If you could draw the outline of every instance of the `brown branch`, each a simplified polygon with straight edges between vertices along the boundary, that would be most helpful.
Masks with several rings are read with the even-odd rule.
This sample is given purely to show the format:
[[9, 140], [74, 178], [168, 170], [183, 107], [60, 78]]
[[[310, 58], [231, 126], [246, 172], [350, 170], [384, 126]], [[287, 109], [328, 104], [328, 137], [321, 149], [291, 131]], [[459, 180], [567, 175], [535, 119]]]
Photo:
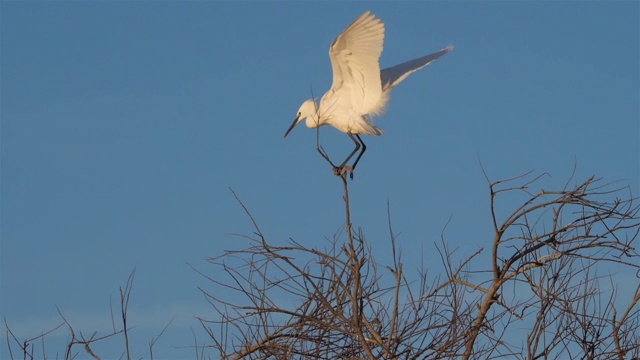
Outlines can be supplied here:
[[[499, 356], [519, 358], [574, 357], [577, 348], [587, 357], [595, 353], [614, 355], [638, 345], [639, 339], [628, 334], [638, 328], [638, 313], [631, 310], [621, 319], [613, 306], [599, 306], [602, 293], [594, 290], [602, 277], [591, 274], [599, 263], [607, 262], [626, 268], [639, 269], [635, 247], [640, 226], [637, 206], [633, 198], [611, 201], [611, 189], [594, 178], [559, 191], [534, 190], [545, 175], [528, 174], [496, 182], [488, 181], [491, 195], [490, 208], [494, 228], [493, 241], [487, 263], [481, 248], [460, 257], [460, 249], [451, 250], [442, 231], [440, 244], [435, 244], [445, 270], [429, 281], [428, 271], [435, 268], [434, 263], [423, 264], [417, 271], [417, 279], [403, 266], [391, 220], [390, 205], [387, 211], [392, 260], [386, 265], [377, 263], [362, 231], [353, 230], [347, 176], [342, 173], [345, 207], [345, 224], [328, 241], [325, 249], [307, 247], [292, 239], [285, 246], [275, 246], [267, 241], [247, 207], [233, 194], [254, 226], [252, 235], [238, 235], [250, 242], [247, 248], [230, 251], [208, 261], [220, 269], [214, 277], [199, 273], [220, 289], [216, 293], [200, 289], [219, 317], [213, 320], [199, 320], [223, 358], [491, 358]], [[512, 342], [513, 330], [521, 320], [534, 323], [521, 345]], [[509, 196], [518, 196], [521, 202], [503, 217], [499, 205]], [[378, 266], [383, 266], [390, 271], [378, 273]], [[562, 333], [563, 337], [549, 337], [550, 333]], [[613, 304], [614, 293], [607, 300]]]

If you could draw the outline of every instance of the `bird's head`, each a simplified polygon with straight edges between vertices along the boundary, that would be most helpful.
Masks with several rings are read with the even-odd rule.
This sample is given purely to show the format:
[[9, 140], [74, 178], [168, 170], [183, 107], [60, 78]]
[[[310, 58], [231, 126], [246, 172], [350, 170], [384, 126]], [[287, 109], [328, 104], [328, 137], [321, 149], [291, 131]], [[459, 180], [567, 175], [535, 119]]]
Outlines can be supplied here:
[[319, 126], [319, 123], [317, 113], [317, 103], [312, 99], [308, 99], [301, 105], [297, 113], [297, 115], [292, 124], [283, 137], [287, 138], [286, 137], [292, 130], [298, 124], [305, 119], [307, 119], [306, 123], [307, 127], [311, 128], [315, 128]]

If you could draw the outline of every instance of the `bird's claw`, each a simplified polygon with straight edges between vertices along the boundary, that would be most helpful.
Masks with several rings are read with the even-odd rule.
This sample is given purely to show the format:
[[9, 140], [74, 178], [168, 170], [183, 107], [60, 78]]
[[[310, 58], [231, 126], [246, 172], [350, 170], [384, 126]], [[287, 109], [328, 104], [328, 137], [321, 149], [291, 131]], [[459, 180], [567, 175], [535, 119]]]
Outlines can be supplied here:
[[352, 167], [350, 166], [344, 166], [342, 170], [344, 174], [349, 173], [349, 176], [352, 181], [354, 176], [354, 171]]
[[339, 177], [343, 177], [349, 174], [350, 179], [353, 180], [353, 168], [350, 166], [346, 166], [342, 165], [344, 166], [336, 167], [334, 165], [333, 169], [334, 175], [338, 176]]

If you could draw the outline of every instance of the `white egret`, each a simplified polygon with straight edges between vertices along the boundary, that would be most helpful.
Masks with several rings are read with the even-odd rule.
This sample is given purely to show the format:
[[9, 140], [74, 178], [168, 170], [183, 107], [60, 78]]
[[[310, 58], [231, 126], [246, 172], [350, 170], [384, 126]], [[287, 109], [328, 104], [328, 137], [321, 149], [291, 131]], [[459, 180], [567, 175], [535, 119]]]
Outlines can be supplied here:
[[[389, 100], [390, 91], [412, 73], [428, 65], [434, 60], [454, 49], [451, 45], [437, 52], [380, 71], [379, 60], [383, 47], [385, 26], [379, 18], [367, 11], [350, 24], [331, 44], [329, 51], [333, 72], [333, 85], [324, 95], [319, 104], [313, 99], [306, 100], [301, 106], [293, 123], [285, 134], [285, 138], [295, 126], [305, 119], [307, 127], [312, 128], [329, 125], [348, 135], [355, 144], [355, 148], [340, 166], [335, 166], [328, 157], [318, 140], [317, 149], [320, 153], [333, 167], [336, 175], [342, 176], [346, 170], [352, 179], [355, 167], [367, 148], [358, 134], [379, 136], [384, 132], [374, 125], [367, 117], [382, 114]], [[345, 166], [361, 147], [362, 149], [352, 166]]]

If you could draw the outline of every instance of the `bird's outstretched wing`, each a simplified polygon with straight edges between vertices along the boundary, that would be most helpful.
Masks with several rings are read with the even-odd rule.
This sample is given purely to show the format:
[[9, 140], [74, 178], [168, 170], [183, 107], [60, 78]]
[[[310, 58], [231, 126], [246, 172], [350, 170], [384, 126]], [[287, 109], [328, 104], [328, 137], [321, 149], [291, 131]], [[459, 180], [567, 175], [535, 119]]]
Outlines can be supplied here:
[[374, 15], [367, 11], [346, 28], [333, 42], [329, 51], [333, 72], [333, 82], [331, 90], [337, 101], [351, 101], [352, 108], [362, 114], [375, 113], [380, 102], [382, 91], [380, 76], [379, 58], [383, 49], [385, 25]]
[[388, 91], [400, 83], [408, 76], [414, 72], [428, 65], [433, 61], [454, 49], [452, 45], [449, 46], [437, 52], [388, 68], [382, 70], [380, 74], [383, 91]]

